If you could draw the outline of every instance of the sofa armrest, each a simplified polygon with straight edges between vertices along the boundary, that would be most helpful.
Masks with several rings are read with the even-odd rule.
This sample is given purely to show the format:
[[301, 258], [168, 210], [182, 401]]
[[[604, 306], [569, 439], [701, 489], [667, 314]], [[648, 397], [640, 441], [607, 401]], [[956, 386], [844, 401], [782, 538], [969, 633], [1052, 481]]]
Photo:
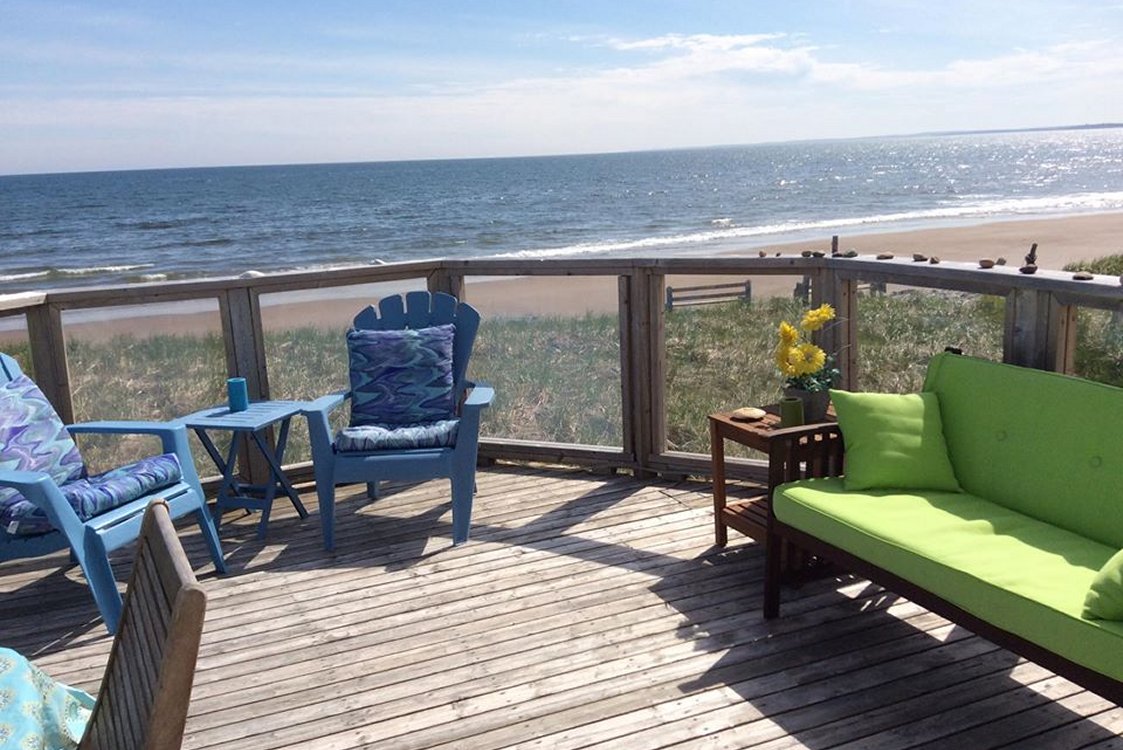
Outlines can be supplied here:
[[844, 451], [842, 435], [837, 423], [820, 423], [779, 429], [772, 432], [769, 441], [769, 492], [784, 483], [811, 477], [842, 476]]

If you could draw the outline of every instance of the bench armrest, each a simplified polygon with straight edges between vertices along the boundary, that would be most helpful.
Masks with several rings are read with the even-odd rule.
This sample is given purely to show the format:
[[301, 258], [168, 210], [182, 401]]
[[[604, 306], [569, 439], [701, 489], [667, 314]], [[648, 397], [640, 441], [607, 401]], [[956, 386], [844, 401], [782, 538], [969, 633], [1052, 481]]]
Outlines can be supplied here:
[[836, 423], [822, 423], [778, 429], [771, 433], [769, 443], [769, 494], [778, 486], [785, 483], [811, 477], [831, 477], [842, 476], [844, 451], [842, 433]]

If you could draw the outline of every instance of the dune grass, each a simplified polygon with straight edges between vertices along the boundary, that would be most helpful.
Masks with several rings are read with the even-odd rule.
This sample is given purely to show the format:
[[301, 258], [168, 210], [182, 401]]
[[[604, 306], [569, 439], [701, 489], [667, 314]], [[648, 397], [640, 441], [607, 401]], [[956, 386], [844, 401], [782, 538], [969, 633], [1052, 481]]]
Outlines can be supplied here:
[[[1086, 378], [1123, 386], [1123, 310], [1110, 311], [1081, 308], [1077, 314], [1076, 372]], [[1123, 275], [1123, 254], [1115, 254], [1090, 261], [1081, 261], [1064, 266], [1066, 271], [1087, 271], [1092, 273], [1118, 276]]]

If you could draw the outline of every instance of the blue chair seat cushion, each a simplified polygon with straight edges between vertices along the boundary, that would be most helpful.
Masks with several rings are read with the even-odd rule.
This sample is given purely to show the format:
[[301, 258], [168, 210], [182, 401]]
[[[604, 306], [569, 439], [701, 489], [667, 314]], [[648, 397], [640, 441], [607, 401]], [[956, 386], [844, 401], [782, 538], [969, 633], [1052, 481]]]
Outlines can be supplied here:
[[425, 448], [450, 448], [455, 446], [459, 423], [459, 419], [449, 419], [432, 422], [402, 426], [392, 425], [367, 425], [345, 428], [336, 435], [336, 450], [341, 453], [420, 449]]
[[453, 418], [455, 405], [453, 395], [453, 345], [456, 326], [449, 324], [415, 329], [393, 330], [352, 329], [347, 333], [352, 397], [350, 426], [371, 425], [407, 426]]
[[[62, 494], [83, 522], [109, 510], [119, 507], [160, 489], [176, 484], [182, 477], [182, 468], [175, 453], [167, 453], [158, 456], [148, 457], [134, 463], [94, 476], [69, 482], [60, 487]], [[51, 531], [53, 527], [45, 512], [20, 495], [17, 500], [0, 505], [0, 526], [11, 535], [33, 535]]]
[[[45, 472], [58, 484], [82, 478], [87, 473], [76, 444], [48, 400], [34, 382], [24, 375], [20, 375], [0, 385], [0, 470]], [[16, 489], [0, 486], [0, 507], [21, 501], [23, 497]]]

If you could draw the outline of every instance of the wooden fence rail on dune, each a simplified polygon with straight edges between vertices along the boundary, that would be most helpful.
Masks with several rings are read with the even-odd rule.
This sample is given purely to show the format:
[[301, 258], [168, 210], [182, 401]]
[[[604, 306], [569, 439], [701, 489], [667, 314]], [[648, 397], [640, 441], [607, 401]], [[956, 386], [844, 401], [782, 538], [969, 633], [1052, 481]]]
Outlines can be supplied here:
[[718, 284], [678, 287], [667, 286], [665, 308], [669, 313], [677, 305], [681, 307], [693, 305], [718, 303], [739, 300], [747, 303], [752, 301], [752, 290], [751, 279], [743, 282], [724, 284]]

